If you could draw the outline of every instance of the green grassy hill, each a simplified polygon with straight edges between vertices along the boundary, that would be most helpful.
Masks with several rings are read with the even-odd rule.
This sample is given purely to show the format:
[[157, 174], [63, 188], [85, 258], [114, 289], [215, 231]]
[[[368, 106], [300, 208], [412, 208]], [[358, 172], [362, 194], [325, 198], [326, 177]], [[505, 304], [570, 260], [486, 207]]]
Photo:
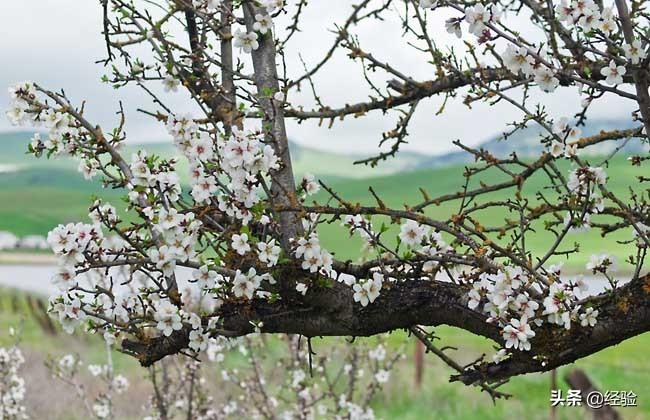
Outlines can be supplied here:
[[[19, 170], [12, 172], [0, 172], [0, 230], [7, 230], [19, 235], [44, 234], [57, 224], [85, 219], [93, 194], [101, 197], [120, 207], [120, 192], [103, 189], [98, 181], [86, 182], [75, 170], [76, 165], [71, 159], [35, 159], [23, 152], [29, 137], [27, 133], [3, 134], [0, 143], [0, 164], [16, 165]], [[423, 198], [418, 190], [421, 186], [432, 196], [455, 192], [462, 186], [463, 165], [404, 172], [369, 178], [355, 179], [360, 174], [352, 163], [354, 157], [343, 158], [339, 155], [322, 152], [298, 146], [294, 152], [297, 177], [309, 170], [329, 184], [346, 200], [366, 204], [375, 204], [367, 189], [371, 185], [386, 204], [394, 208], [417, 204]], [[570, 235], [566, 244], [570, 247], [574, 241], [579, 243], [581, 252], [571, 257], [565, 264], [577, 268], [583, 266], [591, 254], [604, 251], [615, 254], [621, 263], [629, 252], [629, 247], [617, 245], [615, 241], [629, 239], [631, 233], [629, 229], [602, 239], [596, 231]], [[356, 238], [348, 239], [346, 231], [337, 223], [321, 229], [322, 242], [340, 258], [357, 258], [361, 247], [361, 241]], [[610, 179], [607, 186], [621, 197], [628, 198], [627, 188], [643, 170], [632, 166], [622, 157], [613, 160], [607, 169]], [[554, 237], [537, 225], [539, 234], [530, 238], [527, 245], [533, 252], [533, 257], [541, 255]], [[428, 208], [426, 214], [438, 220], [446, 220], [457, 211], [458, 202], [450, 202]], [[505, 213], [501, 210], [487, 210], [480, 214], [484, 226], [496, 225], [506, 219], [516, 219], [518, 215]], [[547, 182], [542, 173], [528, 181], [522, 195], [532, 203], [536, 203], [535, 193]], [[160, 144], [144, 145], [150, 151], [169, 157], [174, 153], [171, 146]], [[495, 171], [485, 171], [479, 180], [491, 184], [507, 179]], [[499, 191], [490, 198], [504, 200], [513, 197], [514, 189]], [[391, 230], [384, 236], [388, 242], [393, 242], [397, 230]], [[405, 159], [394, 164], [403, 166], [408, 159], [417, 160], [417, 156], [407, 154]], [[560, 169], [565, 175], [569, 169], [568, 162], [558, 162]], [[324, 203], [329, 197], [322, 191], [315, 199]], [[183, 175], [186, 163], [180, 163], [179, 172]], [[600, 160], [596, 157], [588, 157], [595, 164]], [[362, 166], [359, 170], [371, 170]]]
[[[424, 170], [403, 174], [359, 180], [348, 180], [330, 184], [342, 198], [353, 203], [377, 205], [367, 188], [371, 186], [386, 205], [395, 208], [402, 208], [406, 205], [415, 205], [422, 201], [422, 195], [417, 188], [422, 187], [433, 197], [458, 191], [462, 185], [463, 180], [462, 175], [464, 166], [453, 166], [449, 167]], [[601, 239], [599, 232], [593, 229], [584, 233], [572, 233], [567, 236], [565, 250], [575, 242], [580, 243], [580, 252], [571, 256], [568, 260], [556, 258], [550, 262], [564, 261], [566, 266], [574, 268], [582, 268], [591, 254], [606, 252], [614, 255], [618, 258], [621, 269], [630, 269], [624, 266], [623, 261], [631, 251], [631, 247], [617, 244], [616, 240], [628, 240], [631, 236], [631, 228], [613, 234]], [[644, 169], [631, 166], [624, 157], [620, 157], [612, 160], [606, 170], [609, 176], [608, 188], [623, 199], [629, 198], [628, 186], [633, 185], [635, 178], [644, 173]], [[361, 240], [355, 237], [348, 240], [341, 240], [346, 231], [337, 224], [322, 227], [321, 232], [321, 239], [327, 247], [336, 251], [339, 257], [353, 258], [358, 254], [362, 244]], [[536, 226], [538, 234], [530, 236], [527, 245], [533, 252], [533, 257], [542, 255], [555, 237], [537, 222]], [[501, 209], [491, 209], [478, 213], [483, 226], [493, 226], [505, 219], [518, 220], [518, 214], [505, 212]], [[540, 202], [534, 195], [549, 182], [543, 174], [538, 174], [528, 181], [522, 195], [533, 205]], [[426, 208], [426, 215], [438, 220], [447, 220], [458, 211], [459, 201]], [[492, 170], [482, 174], [479, 180], [488, 184], [492, 184], [507, 180], [502, 174]], [[514, 197], [515, 188], [490, 194], [490, 200], [504, 200]], [[563, 160], [557, 164], [563, 174], [567, 174], [570, 168], [569, 163]], [[398, 229], [393, 229], [384, 236], [388, 243], [393, 243]], [[324, 202], [327, 198], [324, 191], [317, 196], [316, 201]], [[596, 157], [588, 158], [594, 165], [602, 160]], [[603, 221], [607, 218], [598, 216], [591, 219]], [[374, 225], [378, 226], [382, 223], [380, 218]], [[476, 181], [470, 188], [478, 186]]]
[[37, 167], [28, 169], [24, 169], [11, 173], [0, 173], [0, 231], [9, 231], [19, 236], [34, 234], [44, 235], [57, 224], [83, 220], [87, 220], [88, 209], [93, 195], [99, 196], [119, 205], [119, 192], [103, 190], [99, 182], [87, 182], [77, 172], [67, 169], [49, 168], [41, 169]]

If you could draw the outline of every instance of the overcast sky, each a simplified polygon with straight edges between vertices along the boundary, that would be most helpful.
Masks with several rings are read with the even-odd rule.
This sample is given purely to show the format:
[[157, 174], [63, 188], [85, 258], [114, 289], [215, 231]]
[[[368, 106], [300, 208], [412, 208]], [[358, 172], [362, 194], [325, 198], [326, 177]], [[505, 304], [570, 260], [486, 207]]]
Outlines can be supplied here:
[[[101, 11], [98, 0], [22, 0], [0, 2], [0, 50], [1, 56], [0, 85], [8, 86], [23, 80], [33, 80], [53, 90], [64, 89], [73, 101], [87, 100], [87, 113], [90, 118], [105, 127], [114, 127], [118, 100], [124, 101], [127, 114], [127, 134], [130, 142], [139, 143], [171, 140], [160, 124], [135, 111], [139, 107], [152, 108], [150, 102], [136, 89], [116, 91], [99, 81], [105, 69], [94, 61], [106, 57], [101, 30]], [[452, 149], [455, 138], [473, 146], [505, 130], [505, 124], [522, 116], [513, 106], [499, 105], [493, 108], [477, 103], [469, 113], [459, 98], [447, 104], [445, 114], [434, 116], [444, 98], [438, 97], [424, 102], [413, 119], [407, 149], [430, 154], [438, 154]], [[386, 117], [378, 112], [361, 119], [348, 118], [330, 130], [319, 128], [316, 121], [299, 124], [289, 123], [289, 137], [297, 142], [317, 148], [336, 151], [371, 152], [376, 149], [381, 132], [393, 128], [396, 116]], [[295, 76], [301, 72], [297, 52], [301, 53], [308, 65], [317, 62], [322, 53], [330, 46], [335, 36], [329, 30], [349, 12], [351, 2], [344, 0], [313, 0], [307, 8], [299, 35], [288, 51], [287, 61]], [[384, 23], [372, 22], [352, 31], [359, 36], [363, 49], [382, 59], [389, 59], [394, 66], [420, 80], [433, 79], [432, 68], [423, 56], [400, 42], [399, 21], [390, 19]], [[368, 91], [360, 74], [358, 64], [350, 64], [343, 54], [338, 54], [316, 80], [320, 94], [328, 105], [337, 107], [367, 99]], [[552, 95], [543, 95], [552, 116], [571, 116], [579, 105], [579, 97], [567, 90], [561, 90]], [[628, 117], [632, 106], [618, 98], [611, 98], [596, 107], [591, 117]], [[444, 31], [444, 15], [430, 22], [432, 28], [441, 28], [439, 32], [432, 31], [439, 45], [457, 42]], [[169, 96], [169, 101], [177, 110], [191, 110], [189, 97], [184, 91]], [[302, 93], [290, 99], [302, 103], [310, 103], [306, 85]], [[0, 102], [3, 117], [7, 104], [7, 95], [1, 95]], [[0, 130], [11, 130], [8, 120], [1, 118]]]

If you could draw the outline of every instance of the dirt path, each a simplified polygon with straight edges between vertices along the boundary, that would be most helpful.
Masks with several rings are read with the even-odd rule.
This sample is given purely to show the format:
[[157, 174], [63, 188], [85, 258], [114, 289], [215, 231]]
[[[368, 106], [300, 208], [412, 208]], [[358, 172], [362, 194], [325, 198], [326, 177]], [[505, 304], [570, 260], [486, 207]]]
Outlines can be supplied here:
[[32, 265], [39, 264], [51, 265], [56, 263], [56, 259], [54, 255], [49, 253], [9, 252], [0, 252], [0, 264], [27, 264]]

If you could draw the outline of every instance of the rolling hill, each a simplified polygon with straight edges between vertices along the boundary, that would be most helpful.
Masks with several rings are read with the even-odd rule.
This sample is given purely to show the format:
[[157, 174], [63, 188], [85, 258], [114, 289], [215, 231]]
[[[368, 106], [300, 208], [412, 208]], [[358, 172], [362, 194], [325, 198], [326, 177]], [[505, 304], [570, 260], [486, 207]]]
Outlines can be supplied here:
[[[305, 173], [312, 173], [321, 178], [331, 179], [340, 178], [356, 179], [397, 173], [411, 170], [422, 166], [429, 156], [411, 152], [405, 152], [393, 159], [383, 162], [375, 168], [364, 165], [353, 165], [355, 161], [369, 156], [365, 154], [357, 153], [346, 155], [320, 150], [303, 146], [291, 141], [290, 145], [295, 173], [300, 177]], [[32, 132], [9, 132], [0, 133], [0, 172], [5, 172], [1, 168], [23, 170], [35, 168], [58, 168], [74, 170], [77, 166], [70, 158], [36, 159], [26, 153], [28, 143], [33, 134]], [[152, 154], [156, 154], [167, 158], [179, 155], [170, 139], [166, 142], [156, 142], [137, 145], [126, 145], [124, 153], [127, 157], [137, 150], [143, 149]], [[178, 170], [180, 174], [185, 174], [186, 162], [180, 161]]]
[[[496, 136], [482, 143], [477, 147], [483, 148], [498, 157], [506, 157], [515, 151], [519, 157], [535, 157], [540, 155], [544, 148], [540, 141], [540, 137], [546, 134], [536, 124], [517, 131], [506, 138], [502, 135]], [[418, 168], [426, 168], [446, 166], [456, 164], [463, 164], [472, 162], [473, 158], [464, 151], [459, 150], [438, 156], [432, 156], [419, 162]], [[580, 127], [582, 136], [592, 136], [603, 130], [632, 128], [636, 126], [630, 121], [604, 120], [590, 120], [584, 127]], [[605, 155], [615, 150], [621, 144], [615, 141], [608, 141], [585, 149], [581, 154], [592, 155]], [[628, 154], [637, 153], [647, 153], [650, 149], [650, 145], [644, 145], [637, 141], [631, 141], [624, 147], [623, 152]]]
[[[37, 160], [24, 153], [30, 133], [0, 133], [0, 231], [7, 230], [17, 235], [44, 234], [57, 224], [86, 219], [87, 209], [93, 195], [98, 195], [119, 207], [121, 192], [102, 189], [99, 181], [87, 182], [74, 170], [76, 166], [70, 159]], [[377, 171], [364, 167], [358, 168], [351, 163], [360, 156], [344, 156], [312, 149], [292, 143], [295, 170], [298, 176], [307, 171], [311, 172], [338, 191], [343, 198], [352, 202], [372, 203], [367, 187], [371, 185], [388, 205], [399, 208], [406, 204], [414, 204], [421, 198], [418, 188], [423, 186], [431, 196], [454, 192], [461, 186], [463, 169], [467, 159], [454, 152], [437, 158], [409, 153]], [[625, 250], [615, 244], [615, 240], [628, 239], [630, 232], [620, 232], [602, 241], [596, 231], [569, 238], [581, 243], [581, 253], [568, 261], [569, 265], [582, 266], [591, 253], [601, 252], [610, 248], [617, 251], [621, 260], [625, 258]], [[348, 240], [345, 232], [338, 225], [329, 225], [320, 230], [324, 244], [341, 258], [354, 258], [361, 247], [361, 242], [355, 238]], [[626, 185], [641, 171], [629, 165], [624, 158], [615, 158], [607, 169], [611, 180], [608, 186], [623, 197], [627, 197]], [[529, 139], [521, 137], [518, 144], [513, 137], [506, 142], [493, 139], [485, 143], [484, 147], [496, 154], [504, 154], [506, 145], [519, 144], [513, 149], [523, 156], [538, 155], [540, 149]], [[450, 202], [427, 210], [427, 214], [441, 220], [447, 220], [457, 207], [457, 203]], [[541, 230], [528, 245], [534, 251], [541, 251], [553, 237]], [[496, 223], [516, 216], [495, 211], [487, 211], [482, 215], [486, 224]], [[173, 156], [172, 145], [160, 143], [144, 145], [147, 150], [165, 156]], [[533, 203], [536, 187], [541, 187], [542, 179], [531, 179], [530, 187], [522, 192]], [[489, 183], [498, 181], [500, 175], [487, 171], [481, 181]], [[514, 194], [512, 190], [498, 192], [494, 198], [505, 199]], [[563, 172], [569, 170], [567, 162], [560, 162], [559, 166]], [[321, 192], [315, 199], [322, 202], [328, 198]], [[604, 123], [589, 130], [595, 132], [605, 127]], [[388, 232], [389, 243], [397, 232]], [[12, 169], [3, 172], [2, 167]]]

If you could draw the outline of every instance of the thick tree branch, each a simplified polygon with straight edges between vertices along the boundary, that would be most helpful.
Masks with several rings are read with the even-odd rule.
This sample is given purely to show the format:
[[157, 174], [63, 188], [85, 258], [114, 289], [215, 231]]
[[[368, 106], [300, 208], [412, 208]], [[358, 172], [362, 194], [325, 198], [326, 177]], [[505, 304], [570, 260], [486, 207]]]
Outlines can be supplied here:
[[[276, 53], [275, 42], [272, 34], [268, 33], [261, 37], [258, 49], [252, 51], [254, 74], [260, 108], [263, 113], [267, 142], [272, 145], [281, 162], [281, 167], [277, 170], [272, 170], [271, 175], [273, 182], [271, 186], [271, 201], [276, 205], [293, 205], [297, 204], [296, 195], [296, 189], [284, 118], [284, 111], [281, 103], [274, 101], [273, 95], [280, 90], [276, 66]], [[290, 240], [296, 238], [302, 234], [302, 225], [297, 215], [284, 211], [280, 216], [281, 242], [286, 252], [290, 249]], [[264, 12], [249, 2], [244, 5], [244, 12], [246, 25], [249, 32], [254, 32], [255, 15]]]
[[607, 292], [584, 301], [582, 306], [592, 306], [599, 311], [598, 323], [593, 327], [572, 326], [570, 330], [559, 329], [555, 326], [547, 324], [540, 328], [532, 342], [534, 346], [530, 352], [515, 352], [511, 358], [498, 364], [488, 362], [451, 378], [469, 384], [484, 381], [496, 381], [524, 373], [548, 371], [617, 344], [625, 340], [650, 330], [650, 275], [645, 275], [612, 292]]
[[[486, 316], [467, 307], [467, 290], [454, 284], [434, 281], [413, 280], [396, 284], [386, 291], [372, 304], [366, 307], [354, 304], [351, 288], [335, 283], [332, 287], [312, 288], [301, 303], [278, 301], [272, 303], [257, 299], [251, 302], [228, 302], [217, 312], [223, 321], [223, 336], [242, 336], [253, 332], [252, 322], [263, 322], [262, 332], [297, 334], [309, 337], [324, 336], [369, 336], [400, 329], [407, 329], [416, 325], [430, 326], [447, 325], [457, 327], [500, 343], [502, 338], [498, 327], [486, 322]], [[556, 325], [545, 324], [531, 341], [533, 350], [527, 352], [514, 351], [510, 359], [497, 364], [487, 362], [451, 378], [468, 384], [499, 381], [515, 375], [545, 371], [564, 365], [630, 338], [650, 330], [650, 275], [645, 275], [611, 292], [588, 298], [582, 302], [583, 306], [592, 306], [599, 311], [598, 322], [595, 327], [572, 326], [570, 330], [559, 329]], [[173, 332], [169, 338], [161, 337], [139, 342], [124, 339], [122, 346], [125, 351], [136, 356], [144, 366], [148, 366], [168, 355], [176, 353], [188, 345], [189, 329]]]

